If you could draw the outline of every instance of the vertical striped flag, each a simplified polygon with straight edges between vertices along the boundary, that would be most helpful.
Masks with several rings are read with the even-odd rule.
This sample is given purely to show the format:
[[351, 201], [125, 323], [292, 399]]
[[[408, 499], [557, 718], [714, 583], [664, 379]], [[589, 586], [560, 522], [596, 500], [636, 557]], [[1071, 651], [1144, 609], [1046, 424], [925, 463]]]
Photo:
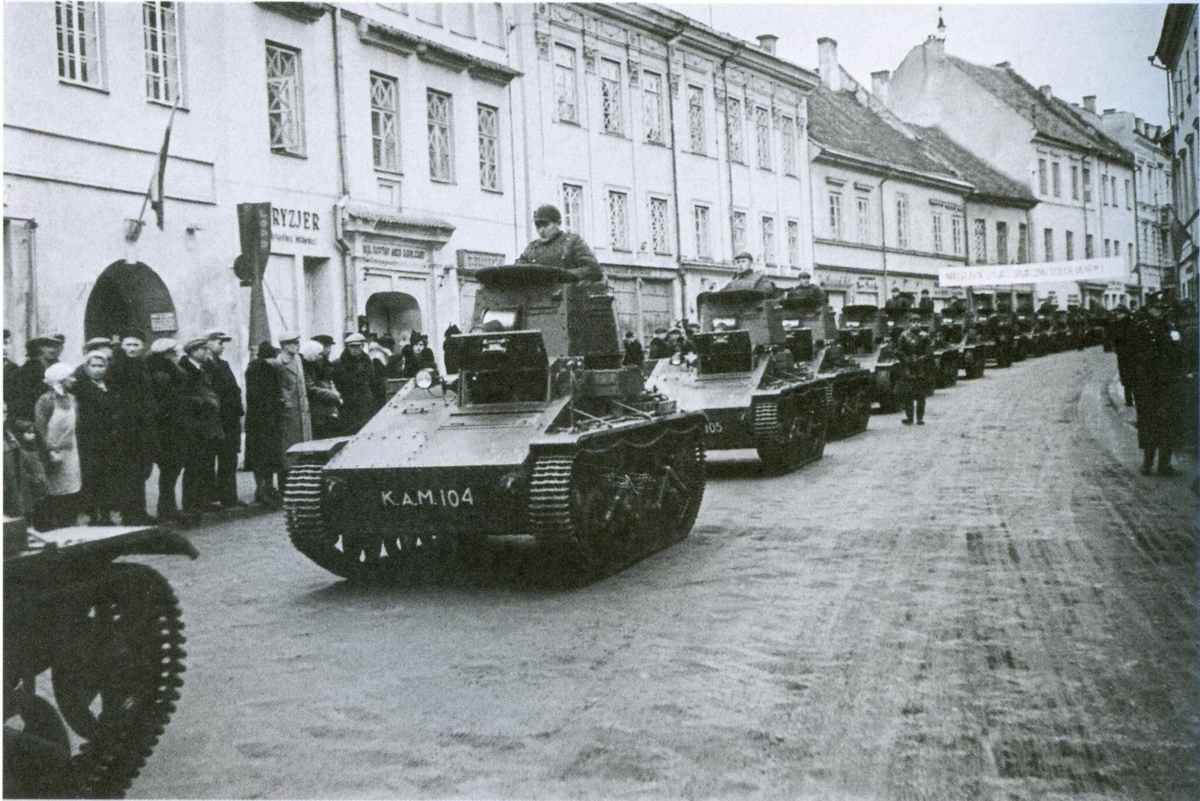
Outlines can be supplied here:
[[157, 226], [161, 231], [164, 227], [164, 214], [165, 208], [164, 185], [165, 176], [171, 132], [176, 111], [179, 104], [179, 95], [177, 91], [171, 111], [160, 150], [155, 174], [152, 178], [148, 192], [149, 201], [156, 215]]

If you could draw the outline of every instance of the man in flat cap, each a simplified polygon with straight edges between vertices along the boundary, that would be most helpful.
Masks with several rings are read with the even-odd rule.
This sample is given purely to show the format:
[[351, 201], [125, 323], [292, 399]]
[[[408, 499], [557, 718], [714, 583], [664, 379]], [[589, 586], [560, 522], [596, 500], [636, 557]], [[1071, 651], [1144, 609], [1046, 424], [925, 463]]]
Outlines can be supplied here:
[[220, 401], [204, 366], [212, 359], [209, 340], [205, 335], [188, 340], [183, 348], [185, 354], [178, 363], [184, 374], [179, 391], [179, 404], [183, 427], [183, 509], [185, 513], [198, 514], [209, 510], [213, 495], [213, 461], [222, 446], [223, 430], [220, 417]]
[[547, 204], [539, 207], [534, 213], [534, 224], [540, 237], [528, 245], [517, 262], [550, 266], [565, 269], [585, 281], [603, 281], [603, 274], [593, 252], [584, 240], [576, 234], [562, 231], [560, 227], [562, 220], [560, 212], [555, 206]]
[[223, 437], [216, 458], [214, 500], [226, 509], [245, 505], [238, 499], [237, 486], [237, 470], [239, 454], [241, 449], [241, 421], [245, 412], [240, 388], [228, 362], [222, 358], [226, 344], [232, 339], [223, 331], [215, 329], [205, 333], [212, 358], [204, 366], [220, 404], [220, 414]]
[[[19, 368], [16, 378], [16, 386], [12, 391], [13, 400], [8, 412], [16, 420], [34, 421], [34, 406], [46, 388], [43, 382], [46, 368], [57, 361], [55, 354], [58, 350], [57, 342], [47, 337], [35, 337], [26, 342], [26, 362]], [[6, 395], [11, 391], [6, 388]]]
[[299, 332], [290, 331], [280, 334], [280, 352], [277, 357], [281, 370], [281, 393], [283, 400], [283, 408], [280, 432], [281, 453], [286, 453], [287, 449], [297, 443], [312, 440], [313, 433], [306, 381], [300, 356], [301, 338]]
[[365, 336], [356, 332], [346, 337], [344, 351], [333, 364], [332, 379], [343, 400], [341, 415], [343, 433], [350, 434], [355, 433], [378, 412], [381, 385], [385, 379], [378, 373], [376, 365], [365, 351]]
[[798, 298], [802, 300], [808, 305], [814, 308], [823, 308], [826, 300], [824, 291], [811, 283], [811, 274], [803, 271], [797, 275], [798, 285], [787, 292], [788, 298]]

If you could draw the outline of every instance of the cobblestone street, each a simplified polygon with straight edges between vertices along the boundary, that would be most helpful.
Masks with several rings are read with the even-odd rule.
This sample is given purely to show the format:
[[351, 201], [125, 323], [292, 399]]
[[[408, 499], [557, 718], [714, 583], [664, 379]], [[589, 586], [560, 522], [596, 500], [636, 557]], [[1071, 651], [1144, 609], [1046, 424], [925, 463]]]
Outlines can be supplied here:
[[873, 416], [867, 433], [827, 447], [823, 460], [784, 477], [765, 477], [751, 452], [711, 455], [706, 501], [689, 540], [604, 581], [574, 591], [538, 587], [528, 550], [501, 546], [480, 571], [414, 587], [360, 588], [339, 582], [291, 548], [279, 514], [228, 520], [186, 532], [202, 555], [196, 562], [148, 557], [179, 592], [187, 624], [189, 664], [178, 712], [130, 795], [147, 798], [539, 798], [694, 797], [833, 798], [1196, 798], [1198, 791], [1196, 508], [1194, 452], [1175, 456], [1182, 476], [1142, 477], [1134, 429], [1112, 400], [1115, 357], [1094, 348], [1031, 360], [934, 394], [924, 428], [901, 426], [899, 415]]

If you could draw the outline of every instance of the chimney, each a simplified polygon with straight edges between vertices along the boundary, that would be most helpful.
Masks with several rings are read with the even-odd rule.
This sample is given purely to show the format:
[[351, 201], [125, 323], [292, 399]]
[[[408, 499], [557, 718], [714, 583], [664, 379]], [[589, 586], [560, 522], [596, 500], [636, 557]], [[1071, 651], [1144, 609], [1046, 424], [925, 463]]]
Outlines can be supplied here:
[[1007, 69], [1011, 68], [1011, 62], [1007, 61], [1003, 61], [996, 64], [995, 63], [995, 67], [1003, 69]]
[[1136, 134], [1146, 135], [1145, 123], [1143, 119], [1135, 116], [1134, 121], [1134, 130]]
[[1053, 97], [1051, 87], [1050, 85], [1043, 85], [1039, 87], [1039, 91], [1047, 100], [1051, 100]]
[[1107, 116], [1105, 115], [1115, 114], [1117, 110], [1114, 108], [1107, 108], [1109, 109], [1104, 109], [1103, 114], [1103, 115]]
[[1096, 113], [1096, 96], [1094, 95], [1083, 96], [1083, 107], [1089, 112]]
[[769, 54], [774, 55], [776, 51], [776, 43], [779, 37], [772, 34], [764, 34], [756, 37], [759, 43], [760, 49]]
[[945, 39], [930, 33], [925, 42], [925, 47], [928, 53], [930, 53], [935, 60], [939, 60], [944, 57], [945, 49]]
[[825, 86], [832, 91], [841, 91], [841, 78], [837, 55], [837, 42], [829, 37], [822, 37], [818, 39], [819, 59], [819, 72]]
[[872, 92], [879, 101], [886, 107], [890, 104], [889, 103], [890, 71], [886, 70], [882, 70], [871, 73], [872, 83]]

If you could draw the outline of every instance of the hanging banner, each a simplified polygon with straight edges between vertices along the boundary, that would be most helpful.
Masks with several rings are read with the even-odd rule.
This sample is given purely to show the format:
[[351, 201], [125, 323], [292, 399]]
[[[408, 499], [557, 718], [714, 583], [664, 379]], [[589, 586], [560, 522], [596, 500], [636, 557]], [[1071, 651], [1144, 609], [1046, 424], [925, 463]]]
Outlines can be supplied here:
[[251, 295], [248, 341], [252, 348], [263, 342], [270, 342], [271, 336], [262, 281], [271, 249], [272, 232], [271, 203], [246, 203], [237, 206], [241, 247], [240, 264], [235, 263], [235, 270], [243, 281], [250, 283]]
[[1120, 257], [1026, 264], [992, 265], [980, 265], [965, 267], [948, 267], [941, 270], [938, 281], [941, 286], [990, 286], [1078, 281], [1099, 281], [1124, 280], [1128, 269], [1124, 259]]

